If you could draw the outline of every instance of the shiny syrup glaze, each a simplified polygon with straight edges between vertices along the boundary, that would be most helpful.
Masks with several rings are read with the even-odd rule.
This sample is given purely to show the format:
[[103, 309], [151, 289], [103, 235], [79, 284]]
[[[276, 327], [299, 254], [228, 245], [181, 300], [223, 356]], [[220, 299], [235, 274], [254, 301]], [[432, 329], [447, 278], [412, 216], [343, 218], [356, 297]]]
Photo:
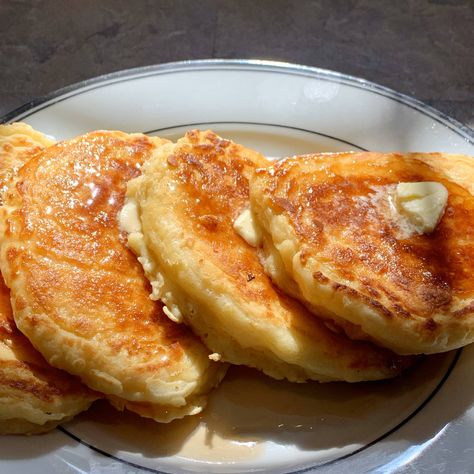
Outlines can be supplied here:
[[[92, 393], [75, 377], [67, 373], [51, 367], [39, 352], [34, 349], [30, 342], [18, 329], [14, 321], [10, 299], [10, 292], [0, 274], [0, 354], [2, 350], [2, 344], [6, 349], [9, 358], [1, 359], [0, 370], [0, 391], [10, 391], [10, 394], [16, 393], [18, 397], [27, 397], [32, 396], [42, 402], [53, 403], [61, 397], [71, 395], [79, 398], [82, 394], [86, 397], [95, 398]], [[40, 152], [44, 148], [30, 138], [21, 135], [7, 136], [4, 143], [0, 144], [0, 189], [3, 193], [7, 188], [8, 182], [14, 177], [14, 171], [24, 164], [35, 154]], [[0, 195], [0, 202], [3, 200]]]
[[[401, 309], [402, 303], [408, 310], [425, 317], [450, 305], [454, 297], [469, 298], [474, 292], [474, 281], [471, 276], [474, 262], [474, 199], [468, 191], [436, 173], [430, 166], [414, 158], [400, 159], [400, 155], [346, 154], [333, 159], [322, 156], [298, 160], [288, 160], [275, 166], [273, 176], [265, 175], [265, 186], [274, 205], [286, 211], [299, 237], [309, 243], [301, 258], [317, 255], [319, 262], [329, 262], [342, 278], [359, 281], [367, 296], [377, 298], [382, 294], [390, 300], [391, 311], [403, 317], [409, 316]], [[442, 220], [431, 234], [414, 236], [401, 240], [397, 239], [394, 226], [383, 212], [386, 208], [374, 205], [375, 196], [384, 186], [415, 181], [436, 181], [445, 185], [449, 193], [448, 204]]]
[[[246, 243], [233, 229], [233, 222], [245, 207], [248, 207], [249, 179], [257, 166], [266, 166], [268, 163], [264, 157], [211, 133], [201, 136], [197, 131], [186, 134], [189, 143], [178, 147], [168, 161], [186, 198], [177, 204], [180, 212], [184, 215], [182, 224], [191, 226], [190, 235], [197, 235], [212, 252], [207, 256], [233, 280], [244, 296], [252, 300], [265, 301], [276, 297], [276, 293], [268, 278], [263, 272], [255, 250]], [[272, 314], [269, 308], [266, 316], [271, 318]]]
[[196, 343], [194, 336], [184, 327], [173, 324], [163, 313], [161, 304], [149, 299], [150, 287], [136, 258], [125, 246], [125, 238], [119, 234], [117, 216], [123, 204], [127, 181], [140, 174], [140, 166], [150, 155], [153, 144], [143, 135], [130, 136], [116, 132], [95, 132], [74, 140], [57, 144], [36, 155], [19, 173], [16, 189], [21, 199], [21, 208], [9, 218], [8, 227], [19, 232], [17, 237], [21, 245], [10, 247], [7, 253], [13, 275], [20, 270], [30, 296], [28, 302], [17, 297], [15, 304], [19, 310], [29, 304], [32, 309], [31, 324], [35, 324], [34, 314], [45, 312], [60, 327], [80, 337], [100, 339], [114, 352], [126, 351], [128, 355], [149, 362], [140, 370], [152, 372], [179, 360], [183, 355], [183, 348]]

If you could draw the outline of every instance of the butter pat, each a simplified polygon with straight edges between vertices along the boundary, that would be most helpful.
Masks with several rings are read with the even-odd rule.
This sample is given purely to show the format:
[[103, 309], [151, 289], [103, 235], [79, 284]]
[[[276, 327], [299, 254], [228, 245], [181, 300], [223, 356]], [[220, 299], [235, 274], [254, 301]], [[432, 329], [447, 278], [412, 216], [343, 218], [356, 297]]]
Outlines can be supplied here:
[[398, 212], [407, 218], [419, 234], [432, 232], [440, 221], [444, 213], [447, 204], [448, 192], [445, 186], [440, 183], [434, 182], [412, 182], [410, 183], [399, 183], [396, 188], [393, 198]]
[[125, 203], [119, 215], [119, 225], [121, 230], [128, 233], [141, 232], [142, 227], [138, 213], [137, 205], [135, 200], [131, 198], [127, 198]]
[[250, 210], [246, 209], [240, 214], [234, 222], [233, 227], [236, 232], [250, 245], [254, 247], [260, 246], [262, 239], [261, 233], [253, 218]]

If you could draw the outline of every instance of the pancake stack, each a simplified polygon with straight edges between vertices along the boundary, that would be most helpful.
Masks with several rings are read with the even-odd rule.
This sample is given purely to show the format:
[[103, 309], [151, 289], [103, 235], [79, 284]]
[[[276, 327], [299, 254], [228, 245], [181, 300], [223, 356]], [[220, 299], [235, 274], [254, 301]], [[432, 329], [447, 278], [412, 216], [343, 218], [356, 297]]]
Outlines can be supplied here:
[[[406, 155], [363, 153], [308, 155], [272, 163], [262, 155], [208, 131], [191, 131], [175, 143], [139, 134], [99, 131], [56, 144], [22, 124], [0, 126], [0, 137], [24, 134], [4, 145], [0, 172], [3, 202], [0, 218], [0, 268], [4, 276], [2, 342], [12, 347], [13, 333], [28, 350], [0, 351], [0, 420], [3, 433], [44, 431], [84, 409], [96, 398], [104, 398], [120, 410], [126, 409], [163, 423], [202, 411], [208, 395], [224, 376], [228, 363], [251, 366], [274, 378], [294, 381], [373, 381], [397, 376], [416, 361], [416, 354], [442, 352], [473, 342], [474, 293], [471, 289], [474, 190], [469, 182], [474, 166], [468, 157], [431, 154]], [[400, 183], [428, 182], [447, 191], [448, 203], [442, 208], [436, 192], [424, 200], [439, 210], [437, 219], [426, 217], [412, 234], [396, 221], [392, 202]], [[31, 377], [32, 367], [50, 375], [40, 378], [44, 391], [11, 389], [22, 385], [21, 377]], [[26, 416], [25, 403], [38, 413], [56, 413], [42, 402], [46, 398], [58, 409], [54, 419]], [[29, 368], [27, 373], [9, 370], [10, 360]]]
[[208, 132], [191, 131], [175, 144], [164, 145], [144, 166], [142, 175], [128, 183], [127, 206], [135, 215], [135, 227], [127, 229], [129, 245], [139, 257], [152, 284], [154, 298], [163, 301], [170, 319], [189, 325], [221, 360], [256, 367], [272, 377], [295, 381], [374, 380], [393, 376], [412, 363], [414, 355], [449, 351], [474, 341], [474, 288], [472, 284], [474, 229], [474, 160], [469, 156], [438, 154], [329, 153], [294, 157], [271, 163], [257, 153]]
[[175, 321], [188, 324], [208, 347], [224, 361], [254, 367], [275, 378], [301, 382], [309, 379], [323, 381], [343, 380], [350, 381], [373, 380], [395, 376], [410, 362], [387, 350], [363, 341], [353, 341], [328, 329], [323, 321], [313, 316], [308, 310], [274, 286], [260, 263], [257, 250], [244, 241], [233, 228], [234, 221], [249, 204], [249, 182], [258, 167], [264, 167], [270, 164], [263, 156], [209, 132], [189, 132], [175, 144], [164, 145], [144, 166], [142, 175], [128, 184], [126, 210], [135, 208], [137, 228], [130, 228], [128, 243], [137, 254], [154, 289], [152, 297], [164, 302], [168, 316]]
[[[72, 403], [68, 398], [88, 395], [87, 404], [81, 398], [76, 404], [76, 413], [88, 406], [93, 399], [104, 396], [118, 409], [127, 409], [164, 423], [187, 415], [199, 413], [206, 404], [206, 395], [224, 376], [226, 365], [209, 359], [209, 351], [189, 329], [171, 322], [163, 312], [163, 304], [151, 301], [148, 296], [150, 291], [139, 262], [127, 248], [118, 226], [117, 215], [123, 203], [127, 180], [137, 176], [141, 165], [163, 141], [138, 134], [128, 135], [120, 132], [97, 132], [38, 149], [25, 158], [25, 164], [10, 175], [13, 176], [3, 194], [0, 268], [10, 293], [15, 326], [11, 318], [3, 325], [7, 344], [12, 346], [8, 332], [26, 338], [39, 353], [34, 358], [22, 354], [17, 357], [39, 366], [39, 370], [53, 371], [55, 377], [42, 382], [53, 393], [40, 385], [42, 392], [21, 382], [17, 371], [15, 383], [4, 377], [1, 382], [5, 387], [5, 403], [12, 401], [23, 406], [24, 391], [33, 392], [42, 402], [45, 397], [51, 399], [51, 405]], [[10, 404], [5, 410], [13, 420], [23, 417], [23, 411]], [[60, 369], [66, 380], [60, 390], [53, 390]], [[20, 433], [13, 423], [6, 424], [4, 432]], [[47, 430], [46, 418], [37, 417], [38, 422]], [[26, 387], [23, 391], [8, 390], [8, 387]], [[73, 379], [77, 387], [70, 387], [65, 382]], [[15, 153], [15, 145], [6, 148], [6, 152]], [[14, 381], [15, 373], [7, 373]], [[5, 372], [9, 364], [2, 363]], [[3, 359], [14, 358], [8, 354]]]

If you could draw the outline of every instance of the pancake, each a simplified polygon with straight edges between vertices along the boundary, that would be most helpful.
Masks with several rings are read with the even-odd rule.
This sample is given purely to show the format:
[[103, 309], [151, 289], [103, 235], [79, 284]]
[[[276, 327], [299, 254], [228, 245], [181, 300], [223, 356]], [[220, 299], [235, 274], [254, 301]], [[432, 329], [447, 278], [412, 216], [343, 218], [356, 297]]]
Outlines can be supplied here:
[[33, 129], [30, 125], [20, 122], [15, 123], [0, 125], [0, 154], [2, 166], [2, 172], [12, 168], [16, 168], [24, 163], [27, 158], [43, 148], [54, 144], [54, 141], [45, 135]]
[[161, 299], [166, 306], [165, 311], [172, 320], [188, 323], [220, 360], [257, 368], [274, 378], [300, 382], [310, 379], [322, 381], [340, 380], [355, 381], [380, 379], [394, 376], [410, 363], [410, 359], [401, 358], [386, 350], [365, 342], [356, 342], [332, 331], [297, 302], [276, 289], [262, 268], [256, 250], [245, 242], [234, 230], [233, 222], [248, 205], [248, 182], [257, 167], [268, 166], [267, 160], [258, 153], [219, 137], [211, 132], [191, 131], [175, 144], [168, 144], [156, 150], [153, 157], [144, 164], [142, 175], [128, 183], [126, 204], [123, 213], [130, 214], [135, 207], [136, 221], [128, 226], [130, 247], [137, 253], [152, 284], [154, 299]]
[[[49, 366], [40, 353], [36, 351], [28, 340], [17, 328], [13, 320], [9, 291], [0, 275], [0, 434], [34, 434], [48, 431], [87, 408], [99, 396], [85, 387], [77, 378], [65, 372]], [[51, 141], [25, 124], [0, 125], [0, 188], [4, 188], [7, 179], [12, 177], [15, 171], [35, 153], [52, 143]]]
[[[289, 158], [257, 172], [252, 180], [250, 196], [253, 216], [263, 230], [266, 258], [274, 259], [276, 253], [283, 265], [273, 268], [272, 276], [277, 284], [297, 296], [318, 314], [333, 320], [352, 337], [370, 339], [401, 354], [433, 353], [447, 351], [471, 343], [474, 339], [474, 188], [474, 162], [472, 157], [436, 153], [420, 154], [341, 153], [311, 155]], [[447, 191], [447, 206], [433, 232], [408, 233], [392, 210], [392, 196], [399, 183], [413, 183], [432, 182], [443, 184]]]
[[52, 145], [55, 142], [25, 123], [18, 122], [13, 124], [0, 125], [0, 193], [4, 192], [6, 184], [16, 171], [20, 167], [33, 155], [44, 147]]
[[37, 153], [18, 171], [15, 182], [5, 193], [4, 237], [1, 246], [1, 269], [11, 294], [15, 323], [50, 364], [77, 376], [91, 388], [105, 394], [117, 408], [125, 408], [163, 422], [201, 411], [206, 401], [206, 394], [224, 377], [225, 365], [209, 360], [207, 348], [186, 328], [174, 324], [164, 315], [161, 304], [149, 299], [149, 285], [136, 258], [126, 247], [118, 227], [117, 214], [123, 203], [127, 180], [139, 175], [141, 165], [163, 141], [138, 134], [129, 135], [119, 132], [94, 132], [69, 141], [60, 142]]

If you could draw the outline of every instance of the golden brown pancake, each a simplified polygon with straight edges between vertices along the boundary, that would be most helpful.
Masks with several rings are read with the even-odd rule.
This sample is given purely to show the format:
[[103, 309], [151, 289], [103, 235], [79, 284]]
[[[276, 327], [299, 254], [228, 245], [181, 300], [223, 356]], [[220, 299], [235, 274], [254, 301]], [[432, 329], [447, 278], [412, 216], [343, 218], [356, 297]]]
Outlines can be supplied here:
[[248, 205], [248, 182], [257, 167], [267, 167], [268, 161], [258, 153], [219, 137], [211, 132], [191, 131], [175, 144], [166, 145], [158, 149], [144, 167], [143, 174], [128, 184], [126, 209], [136, 205], [139, 221], [129, 234], [129, 244], [138, 255], [153, 286], [153, 297], [163, 299], [167, 314], [174, 320], [185, 321], [223, 361], [255, 367], [275, 378], [286, 378], [292, 381], [319, 380], [341, 380], [354, 381], [379, 379], [397, 375], [409, 361], [366, 342], [356, 342], [333, 332], [296, 301], [286, 296], [274, 287], [261, 266], [256, 250], [245, 242], [233, 229], [234, 220]]
[[163, 422], [201, 411], [205, 403], [207, 392], [221, 380], [225, 366], [209, 360], [207, 348], [187, 329], [174, 324], [163, 314], [162, 305], [149, 299], [149, 285], [135, 256], [126, 248], [118, 228], [117, 215], [123, 203], [127, 180], [137, 176], [143, 163], [163, 141], [138, 134], [129, 135], [119, 132], [94, 132], [47, 148], [36, 154], [18, 171], [15, 184], [5, 193], [5, 234], [1, 247], [1, 269], [11, 293], [15, 322], [50, 364], [78, 376], [90, 387], [106, 394], [116, 407], [128, 409]]
[[[0, 274], [0, 434], [29, 434], [45, 432], [86, 409], [99, 396], [82, 384], [79, 379], [63, 371], [51, 367], [17, 328], [13, 320], [9, 291]], [[34, 154], [52, 142], [25, 124], [0, 125], [0, 188], [4, 188], [7, 179]]]
[[[277, 253], [282, 262], [279, 272], [274, 272], [274, 279], [283, 288], [291, 287], [293, 293], [317, 312], [341, 325], [354, 337], [368, 337], [401, 354], [432, 353], [450, 350], [472, 342], [474, 338], [474, 183], [474, 162], [472, 157], [443, 154], [419, 154], [342, 153], [311, 155], [287, 159], [257, 172], [251, 184], [251, 204], [254, 217], [263, 228], [267, 256]], [[399, 183], [424, 181], [439, 182], [448, 190], [447, 207], [440, 221], [432, 232], [404, 236], [390, 212], [390, 194]]]

